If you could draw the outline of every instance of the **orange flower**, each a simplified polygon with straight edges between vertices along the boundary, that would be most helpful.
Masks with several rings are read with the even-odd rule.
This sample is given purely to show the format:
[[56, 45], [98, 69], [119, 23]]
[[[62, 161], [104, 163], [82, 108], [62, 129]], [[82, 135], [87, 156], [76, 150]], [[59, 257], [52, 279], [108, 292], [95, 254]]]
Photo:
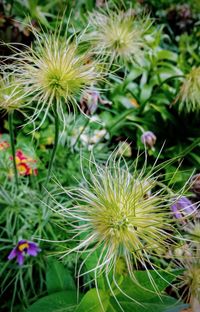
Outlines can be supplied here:
[[[16, 164], [19, 175], [24, 176], [33, 175], [37, 175], [38, 173], [38, 172], [37, 168], [34, 168], [36, 163], [36, 160], [32, 158], [25, 155], [21, 150], [17, 150], [16, 153], [15, 160], [16, 158]], [[12, 157], [9, 158], [12, 159]]]
[[0, 151], [4, 150], [8, 148], [9, 148], [10, 145], [9, 144], [7, 141], [0, 141]]
[[8, 148], [9, 148], [10, 145], [9, 144], [7, 141], [2, 139], [2, 134], [0, 134], [0, 151], [4, 150]]

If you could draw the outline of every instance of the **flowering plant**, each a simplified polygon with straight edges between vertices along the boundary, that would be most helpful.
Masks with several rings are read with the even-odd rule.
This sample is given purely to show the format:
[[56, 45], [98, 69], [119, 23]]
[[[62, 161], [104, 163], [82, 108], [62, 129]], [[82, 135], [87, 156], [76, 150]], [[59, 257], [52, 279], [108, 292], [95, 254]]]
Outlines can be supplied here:
[[[37, 171], [36, 164], [38, 162], [34, 159], [26, 155], [21, 151], [23, 150], [17, 150], [16, 152], [15, 159], [18, 173], [22, 176], [37, 175], [38, 173], [38, 169]], [[9, 158], [12, 160], [12, 157]]]

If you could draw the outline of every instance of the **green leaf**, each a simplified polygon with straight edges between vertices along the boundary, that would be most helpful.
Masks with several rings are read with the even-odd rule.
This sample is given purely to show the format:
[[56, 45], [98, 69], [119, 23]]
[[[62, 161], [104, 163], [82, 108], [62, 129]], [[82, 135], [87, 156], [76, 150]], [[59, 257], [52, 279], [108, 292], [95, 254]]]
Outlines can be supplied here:
[[[147, 301], [143, 301], [139, 303], [131, 302], [130, 300], [126, 300], [124, 296], [124, 300], [119, 300], [119, 303], [124, 310], [124, 311], [129, 312], [159, 312], [178, 312], [187, 307], [188, 305], [178, 302], [175, 298], [167, 296], [163, 296], [160, 298], [157, 296], [152, 298], [152, 299]], [[114, 298], [111, 301], [111, 302], [107, 311], [105, 312], [110, 312], [112, 311], [119, 312], [122, 310], [121, 309]]]
[[[165, 290], [168, 285], [180, 274], [181, 274], [182, 270], [177, 270], [170, 273], [162, 271], [158, 271], [151, 270], [147, 271], [138, 271], [134, 272], [135, 276], [138, 281], [138, 284], [136, 284], [128, 277], [125, 278], [120, 286], [124, 291], [125, 293], [139, 302], [148, 300], [151, 298], [155, 297], [156, 293], [160, 293]], [[150, 279], [150, 278], [154, 281], [154, 285], [152, 283]], [[154, 286], [155, 284], [156, 286], [156, 290]]]
[[77, 304], [77, 295], [76, 291], [61, 291], [63, 292], [58, 292], [44, 297], [42, 298], [37, 301], [26, 310], [26, 312], [38, 312], [42, 311], [47, 312], [74, 312]]
[[140, 100], [142, 103], [149, 99], [149, 96], [150, 98], [152, 91], [152, 87], [153, 89], [152, 85], [146, 84], [145, 85], [141, 87]]
[[[82, 299], [80, 303], [76, 309], [75, 312], [101, 312], [103, 311], [102, 306], [103, 306], [106, 312], [109, 305], [109, 297], [107, 293], [101, 290], [98, 291], [98, 294], [96, 289], [92, 289], [88, 291]], [[98, 295], [99, 292], [99, 297]]]
[[129, 99], [130, 98], [128, 98], [124, 96], [118, 96], [117, 100], [125, 107], [128, 109], [131, 108], [133, 108], [133, 105]]
[[126, 78], [126, 82], [129, 82], [134, 80], [142, 74], [143, 70], [140, 68], [135, 68], [137, 67], [133, 68], [129, 74], [128, 74]]
[[188, 304], [178, 303], [177, 305], [166, 309], [166, 310], [163, 311], [166, 312], [180, 312], [184, 310], [182, 309], [186, 309], [190, 306]]
[[55, 259], [48, 261], [48, 267], [46, 275], [46, 280], [48, 293], [53, 293], [58, 291], [67, 290], [74, 290], [76, 289], [74, 281], [69, 271], [62, 263]]
[[[90, 257], [86, 257], [88, 256], [85, 254], [82, 255], [82, 259], [83, 258], [85, 262], [86, 271], [90, 271], [89, 275], [94, 279], [94, 268], [98, 265], [99, 257], [101, 253], [101, 249], [102, 248], [98, 249], [91, 254]], [[105, 290], [106, 284], [105, 279], [103, 275], [103, 274], [100, 276], [98, 276], [98, 288], [102, 290]]]
[[179, 275], [184, 271], [181, 269], [177, 270], [173, 270], [172, 272], [162, 271], [148, 270], [150, 271], [137, 271], [136, 270], [135, 275], [139, 283], [146, 288], [154, 291], [154, 288], [150, 279], [149, 277], [150, 275], [153, 280], [159, 292], [163, 291], [175, 280], [178, 275]]
[[164, 59], [176, 62], [178, 58], [178, 55], [175, 53], [171, 51], [167, 50], [160, 50], [157, 54], [158, 61], [159, 60]]
[[176, 125], [176, 120], [172, 114], [168, 111], [166, 106], [162, 105], [157, 105], [151, 104], [150, 106], [154, 108], [154, 109], [160, 113], [163, 119], [163, 120], [167, 121], [168, 119]]

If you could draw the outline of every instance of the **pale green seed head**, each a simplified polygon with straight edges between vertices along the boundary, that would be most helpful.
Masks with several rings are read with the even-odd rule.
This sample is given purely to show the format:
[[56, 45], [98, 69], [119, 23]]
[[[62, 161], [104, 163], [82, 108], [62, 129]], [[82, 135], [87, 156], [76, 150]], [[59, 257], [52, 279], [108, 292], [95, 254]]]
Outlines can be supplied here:
[[190, 249], [190, 256], [185, 255], [185, 257], [181, 259], [182, 267], [185, 269], [181, 278], [181, 282], [179, 282], [179, 286], [182, 291], [185, 290], [184, 293], [186, 296], [186, 301], [191, 302], [193, 298], [196, 298], [199, 302], [200, 300], [200, 265], [199, 256], [200, 250], [198, 249]]
[[23, 106], [23, 92], [22, 88], [11, 75], [7, 77], [2, 77], [0, 80], [0, 110], [7, 112], [10, 112], [16, 110], [21, 110], [21, 109]]
[[196, 112], [200, 111], [200, 67], [198, 67], [192, 69], [189, 74], [187, 74], [185, 79], [182, 85], [179, 93], [177, 99], [179, 102], [179, 109], [180, 111], [191, 112]]
[[140, 63], [144, 56], [145, 51], [149, 49], [144, 37], [151, 24], [150, 20], [147, 16], [141, 19], [137, 18], [132, 14], [128, 14], [122, 11], [115, 12], [110, 11], [102, 13], [98, 12], [94, 12], [89, 16], [90, 28], [91, 32], [86, 35], [86, 37], [91, 43], [94, 52], [100, 57], [108, 59], [110, 63], [121, 61], [124, 62], [133, 62]]
[[97, 77], [97, 72], [95, 72], [95, 65], [93, 62], [89, 62], [88, 56], [78, 55], [77, 46], [60, 40], [59, 38], [50, 37], [46, 38], [36, 53], [32, 54], [33, 59], [29, 58], [29, 62], [25, 68], [27, 71], [27, 82], [29, 83], [29, 87], [36, 87], [36, 89], [43, 91], [45, 96], [51, 101], [59, 101], [63, 98], [66, 100], [70, 100], [72, 96], [79, 94], [83, 89], [91, 84]]
[[16, 78], [16, 81], [24, 87], [24, 97], [26, 100], [28, 106], [34, 108], [34, 113], [30, 120], [34, 121], [42, 111], [44, 114], [44, 120], [50, 108], [51, 109], [55, 109], [60, 114], [60, 118], [64, 119], [63, 108], [65, 104], [69, 108], [71, 104], [78, 106], [76, 99], [82, 92], [96, 82], [100, 76], [99, 66], [97, 70], [97, 63], [91, 60], [89, 52], [82, 54], [79, 53], [79, 40], [77, 37], [75, 42], [65, 37], [63, 39], [58, 32], [58, 34], [40, 34], [33, 30], [35, 36], [35, 40], [32, 47], [24, 47], [24, 52], [18, 52], [10, 57], [13, 62], [10, 68], [7, 65], [6, 69], [12, 70]]
[[74, 206], [67, 208], [61, 204], [60, 209], [60, 213], [65, 215], [73, 226], [74, 237], [80, 236], [84, 236], [84, 238], [72, 251], [93, 253], [97, 250], [101, 250], [99, 257], [98, 265], [94, 268], [97, 272], [104, 271], [108, 274], [112, 268], [115, 272], [117, 261], [122, 258], [125, 261], [127, 269], [132, 278], [134, 269], [140, 262], [145, 268], [146, 263], [151, 263], [150, 259], [152, 255], [154, 256], [163, 257], [173, 242], [172, 234], [168, 234], [173, 231], [170, 215], [170, 201], [171, 195], [165, 187], [160, 188], [156, 180], [152, 176], [143, 174], [143, 172], [137, 173], [131, 173], [128, 168], [121, 168], [118, 162], [111, 161], [105, 166], [96, 166], [96, 173], [91, 173], [90, 178], [86, 185], [75, 190], [66, 192], [74, 202]]
[[200, 222], [198, 220], [194, 220], [193, 224], [191, 221], [188, 225], [186, 229], [188, 234], [187, 235], [190, 240], [196, 245], [196, 243], [199, 244], [200, 242]]
[[191, 296], [198, 298], [199, 301], [200, 299], [200, 263], [193, 263], [190, 267], [186, 269], [186, 271], [184, 275], [185, 278], [190, 290]]

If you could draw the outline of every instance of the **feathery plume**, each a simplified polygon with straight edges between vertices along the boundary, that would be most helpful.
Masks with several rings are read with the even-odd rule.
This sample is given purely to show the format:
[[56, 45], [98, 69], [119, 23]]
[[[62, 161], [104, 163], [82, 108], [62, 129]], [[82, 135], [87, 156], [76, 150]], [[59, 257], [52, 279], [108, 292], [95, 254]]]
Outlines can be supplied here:
[[194, 68], [187, 74], [185, 79], [181, 87], [178, 95], [176, 99], [176, 103], [178, 100], [179, 104], [179, 109], [180, 111], [193, 112], [198, 112], [200, 109], [199, 101], [200, 95], [200, 67], [195, 67], [197, 68]]
[[[70, 190], [62, 189], [71, 199], [73, 204], [69, 207], [59, 203], [53, 198], [58, 213], [65, 217], [71, 226], [73, 235], [70, 240], [77, 243], [75, 247], [65, 252], [65, 255], [76, 251], [79, 255], [86, 254], [85, 258], [88, 259], [93, 253], [97, 252], [98, 256], [98, 261], [94, 266], [92, 270], [96, 278], [103, 273], [105, 277], [109, 280], [111, 272], [113, 273], [113, 279], [117, 269], [117, 263], [119, 259], [124, 259], [127, 270], [131, 278], [135, 281], [134, 271], [140, 266], [147, 270], [150, 267], [156, 270], [152, 261], [151, 257], [163, 257], [175, 242], [175, 229], [173, 225], [174, 221], [170, 208], [175, 197], [174, 193], [166, 186], [151, 172], [145, 174], [146, 166], [138, 173], [136, 169], [132, 174], [124, 159], [124, 167], [121, 167], [121, 162], [112, 156], [105, 166], [98, 166], [94, 159], [92, 163], [95, 167], [95, 173], [90, 167], [90, 177], [88, 181], [84, 175], [85, 183], [78, 188]], [[79, 269], [79, 276], [89, 273], [82, 273], [83, 264], [86, 260], [85, 259]]]
[[15, 110], [20, 110], [22, 109], [24, 104], [22, 99], [23, 95], [23, 90], [21, 86], [16, 80], [13, 76], [8, 76], [4, 75], [0, 80], [0, 110], [1, 110], [8, 113], [12, 112]]
[[41, 124], [45, 119], [49, 109], [55, 110], [64, 121], [63, 104], [65, 104], [69, 107], [72, 105], [77, 105], [76, 97], [82, 93], [86, 89], [96, 82], [96, 81], [100, 76], [99, 67], [97, 71], [97, 63], [91, 60], [89, 51], [82, 54], [79, 53], [79, 38], [72, 40], [73, 38], [61, 37], [60, 32], [53, 34], [39, 34], [36, 30], [32, 29], [36, 39], [32, 47], [24, 46], [24, 51], [19, 51], [14, 46], [13, 49], [17, 52], [9, 57], [13, 62], [4, 66], [5, 71], [10, 72], [14, 75], [17, 82], [24, 87], [24, 99], [26, 99], [26, 105], [32, 108], [34, 112], [31, 118], [32, 121], [36, 120], [40, 113], [44, 112], [43, 118]]
[[126, 12], [120, 11], [116, 12], [107, 10], [108, 11], [103, 13], [96, 11], [90, 14], [89, 19], [90, 31], [85, 35], [85, 39], [90, 42], [94, 53], [101, 57], [109, 61], [110, 65], [111, 63], [120, 61], [121, 63], [132, 62], [140, 64], [144, 57], [145, 52], [149, 49], [148, 45], [145, 39], [145, 35], [151, 26], [151, 22], [148, 16], [141, 18], [137, 18], [134, 14], [130, 14]]

